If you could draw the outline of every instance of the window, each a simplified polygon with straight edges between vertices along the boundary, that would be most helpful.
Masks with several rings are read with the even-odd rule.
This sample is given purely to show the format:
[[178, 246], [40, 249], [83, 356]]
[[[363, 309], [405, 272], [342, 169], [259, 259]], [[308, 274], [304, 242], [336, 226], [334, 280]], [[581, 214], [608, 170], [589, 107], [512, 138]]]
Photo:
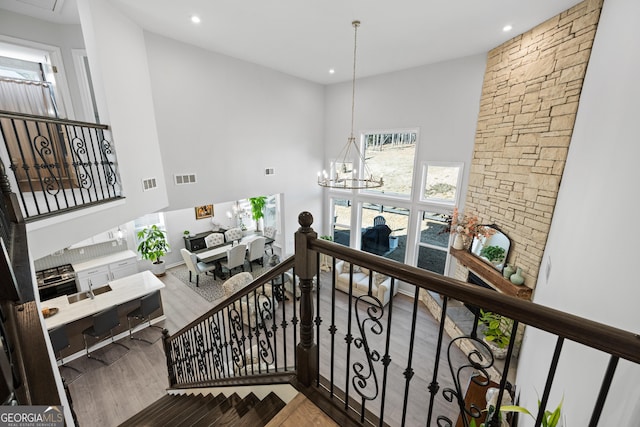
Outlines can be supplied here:
[[390, 131], [378, 133], [365, 133], [363, 139], [365, 164], [371, 174], [376, 177], [382, 176], [384, 180], [384, 186], [378, 189], [366, 190], [372, 192], [390, 194], [407, 198], [411, 196], [417, 140], [417, 131], [396, 132]]
[[416, 265], [421, 268], [441, 274], [445, 272], [450, 235], [447, 222], [448, 215], [423, 211], [420, 223], [420, 235], [418, 245], [417, 261]]
[[401, 262], [405, 262], [408, 223], [410, 211], [408, 209], [369, 203], [363, 203], [362, 208], [362, 225], [361, 250], [372, 253]]
[[423, 166], [423, 190], [421, 196], [421, 201], [432, 203], [454, 206], [458, 204], [459, 194], [459, 190], [461, 186], [463, 167], [463, 163], [452, 163], [426, 162]]
[[134, 234], [135, 248], [137, 248], [140, 242], [138, 238], [138, 233], [145, 228], [155, 225], [160, 229], [167, 232], [163, 212], [148, 214], [142, 217], [138, 218], [133, 221], [134, 225]]
[[334, 242], [347, 246], [350, 246], [351, 215], [351, 201], [347, 199], [332, 199], [332, 222], [331, 226]]

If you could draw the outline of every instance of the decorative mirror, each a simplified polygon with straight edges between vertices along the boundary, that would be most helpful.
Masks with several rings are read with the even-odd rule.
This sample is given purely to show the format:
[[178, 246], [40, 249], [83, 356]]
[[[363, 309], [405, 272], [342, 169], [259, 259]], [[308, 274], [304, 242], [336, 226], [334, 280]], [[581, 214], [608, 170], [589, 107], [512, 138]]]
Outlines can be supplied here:
[[508, 257], [510, 246], [510, 239], [494, 224], [492, 225], [482, 225], [486, 229], [491, 230], [483, 235], [475, 236], [471, 245], [470, 252], [484, 261], [499, 271], [502, 271], [506, 263]]

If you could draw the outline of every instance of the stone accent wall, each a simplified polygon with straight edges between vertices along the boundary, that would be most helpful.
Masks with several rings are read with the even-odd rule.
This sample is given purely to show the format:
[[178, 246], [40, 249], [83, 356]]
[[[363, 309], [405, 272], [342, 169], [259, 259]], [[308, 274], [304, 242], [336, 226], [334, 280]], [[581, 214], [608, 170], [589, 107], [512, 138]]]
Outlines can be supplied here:
[[496, 223], [512, 240], [509, 262], [523, 268], [526, 286], [534, 287], [537, 279], [571, 138], [582, 86], [599, 18], [603, 0], [586, 0], [489, 52], [482, 94], [465, 211], [477, 213], [483, 223]]

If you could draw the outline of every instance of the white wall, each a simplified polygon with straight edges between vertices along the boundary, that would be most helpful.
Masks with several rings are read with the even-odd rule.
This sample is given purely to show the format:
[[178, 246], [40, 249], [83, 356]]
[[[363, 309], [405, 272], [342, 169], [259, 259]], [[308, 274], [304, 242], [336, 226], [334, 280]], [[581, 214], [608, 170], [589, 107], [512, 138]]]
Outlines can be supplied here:
[[[315, 173], [321, 166], [323, 126], [324, 87], [282, 73], [192, 46], [152, 33], [145, 33], [154, 103], [170, 204], [168, 210], [174, 210], [247, 198], [263, 194], [283, 193], [286, 202], [284, 231], [289, 252], [293, 250], [293, 233], [298, 228], [297, 215], [305, 209], [320, 214], [321, 199]], [[173, 185], [173, 174], [197, 173], [197, 185]], [[275, 168], [275, 175], [265, 176], [265, 168]]]
[[[579, 109], [558, 199], [535, 293], [535, 302], [638, 333], [640, 321], [637, 306], [640, 294], [635, 267], [640, 257], [640, 248], [635, 242], [635, 224], [640, 205], [637, 187], [640, 177], [637, 123], [640, 116], [640, 82], [637, 77], [640, 66], [640, 29], [636, 21], [640, 13], [640, 2], [625, 0], [605, 0], [582, 92]], [[551, 400], [554, 405], [564, 396], [567, 419], [565, 426], [587, 425], [607, 361], [605, 356], [569, 344], [562, 356]], [[637, 426], [640, 415], [640, 367], [621, 362], [600, 423], [604, 426], [628, 427]], [[527, 394], [524, 404], [531, 409], [536, 407], [535, 390], [542, 393], [554, 342], [547, 337], [532, 330], [527, 333], [520, 358], [517, 383], [521, 392]], [[548, 281], [544, 277], [550, 259], [551, 269]]]
[[[126, 202], [91, 211], [84, 210], [79, 214], [55, 218], [60, 222], [46, 227], [29, 229], [29, 245], [34, 258], [39, 258], [61, 248], [150, 212], [158, 211], [168, 205], [152, 100], [143, 33], [139, 27], [106, 2], [91, 2], [79, 0], [78, 3], [86, 47], [93, 76], [94, 85], [101, 119], [110, 125]], [[157, 177], [158, 189], [142, 192], [142, 179]]]

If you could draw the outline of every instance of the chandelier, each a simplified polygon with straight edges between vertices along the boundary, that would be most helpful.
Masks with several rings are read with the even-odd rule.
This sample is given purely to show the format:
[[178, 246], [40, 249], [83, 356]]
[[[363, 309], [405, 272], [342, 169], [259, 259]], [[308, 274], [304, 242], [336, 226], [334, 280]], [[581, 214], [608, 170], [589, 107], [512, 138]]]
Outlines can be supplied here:
[[[351, 120], [351, 132], [346, 144], [340, 152], [336, 161], [330, 175], [325, 170], [318, 173], [318, 185], [324, 187], [340, 189], [361, 189], [378, 188], [384, 185], [382, 177], [374, 177], [367, 166], [365, 160], [364, 155], [361, 151], [354, 136], [355, 87], [356, 71], [357, 31], [361, 21], [353, 21], [352, 25], [354, 28], [354, 45], [352, 87]], [[354, 164], [354, 157], [358, 158], [363, 170], [363, 176], [359, 177], [358, 170]], [[352, 150], [355, 156], [351, 156]]]

